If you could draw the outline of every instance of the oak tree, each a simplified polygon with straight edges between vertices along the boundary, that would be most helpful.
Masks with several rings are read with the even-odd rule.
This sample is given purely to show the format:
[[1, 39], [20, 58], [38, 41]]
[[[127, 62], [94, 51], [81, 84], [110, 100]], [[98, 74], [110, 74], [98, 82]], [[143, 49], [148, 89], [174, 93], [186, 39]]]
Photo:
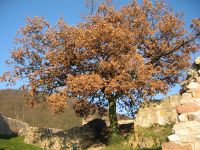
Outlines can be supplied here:
[[199, 50], [200, 24], [200, 18], [193, 19], [191, 25], [192, 33], [186, 30], [182, 13], [175, 13], [162, 1], [156, 1], [144, 0], [141, 5], [135, 0], [132, 3], [119, 9], [103, 4], [98, 7], [97, 11], [75, 26], [69, 26], [61, 17], [55, 26], [50, 26], [49, 22], [39, 17], [27, 18], [26, 22], [26, 26], [20, 29], [16, 38], [17, 46], [12, 52], [12, 59], [8, 63], [13, 66], [13, 71], [5, 72], [1, 77], [3, 81], [7, 81], [12, 84], [17, 80], [25, 78], [27, 82], [24, 86], [29, 92], [30, 98], [28, 102], [32, 106], [40, 102], [38, 95], [44, 94], [44, 101], [48, 103], [52, 111], [56, 113], [62, 112], [66, 106], [66, 98], [72, 98], [74, 103], [74, 108], [76, 113], [82, 116], [86, 116], [92, 113], [98, 108], [100, 114], [102, 109], [107, 107], [109, 112], [110, 126], [110, 139], [115, 138], [118, 133], [118, 127], [116, 111], [116, 105], [119, 109], [126, 110], [132, 113], [136, 105], [149, 99], [159, 93], [166, 94], [169, 88], [180, 81], [182, 72], [190, 65], [190, 54]]

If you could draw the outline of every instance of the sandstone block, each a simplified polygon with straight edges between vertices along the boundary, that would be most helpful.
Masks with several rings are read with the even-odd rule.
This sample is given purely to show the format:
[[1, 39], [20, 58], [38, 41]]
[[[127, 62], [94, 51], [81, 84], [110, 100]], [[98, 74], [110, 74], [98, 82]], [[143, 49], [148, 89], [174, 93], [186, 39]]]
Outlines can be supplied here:
[[193, 114], [188, 114], [187, 117], [189, 121], [194, 121], [195, 119], [195, 115]]
[[200, 87], [200, 83], [194, 82], [190, 82], [187, 87], [189, 89], [199, 89]]
[[192, 90], [192, 97], [196, 98], [200, 98], [200, 89], [196, 89]]
[[177, 106], [177, 112], [181, 114], [182, 113], [186, 113], [195, 112], [199, 110], [200, 110], [200, 106], [195, 103], [185, 103], [187, 104], [183, 104], [179, 106]]
[[172, 142], [180, 142], [180, 139], [178, 135], [174, 134], [173, 134], [169, 136], [168, 137], [169, 141]]
[[200, 150], [200, 141], [198, 141], [194, 143], [194, 150]]
[[192, 98], [192, 93], [190, 93], [186, 92], [188, 93], [183, 93], [182, 95], [182, 99], [185, 99]]
[[[184, 139], [187, 138], [192, 137], [189, 139], [193, 139], [191, 138], [197, 136], [195, 135], [200, 135], [200, 122], [196, 121], [189, 121], [185, 122], [179, 122], [174, 125], [173, 129], [176, 135], [177, 134], [180, 138], [182, 142], [182, 136]], [[183, 140], [186, 142], [188, 141]]]
[[200, 122], [200, 112], [198, 112], [196, 113], [195, 114], [196, 121]]
[[200, 57], [197, 57], [195, 60], [195, 64], [200, 64]]
[[200, 75], [200, 70], [198, 70], [198, 74]]
[[198, 104], [199, 106], [200, 104], [200, 98], [190, 98], [186, 99], [181, 99], [180, 104], [194, 103]]
[[178, 120], [179, 122], [183, 122], [188, 121], [188, 117], [184, 114], [182, 114], [178, 116]]
[[[200, 77], [196, 77], [197, 82], [200, 83]], [[200, 71], [200, 70], [199, 70]], [[199, 72], [200, 73], [200, 72]]]
[[170, 142], [169, 142], [162, 144], [162, 150], [192, 150], [192, 145], [190, 144], [182, 144]]
[[180, 139], [180, 142], [183, 143], [194, 143], [195, 140], [196, 142], [196, 137], [193, 135], [178, 135]]
[[196, 137], [196, 141], [200, 142], [200, 135], [196, 135], [195, 139]]

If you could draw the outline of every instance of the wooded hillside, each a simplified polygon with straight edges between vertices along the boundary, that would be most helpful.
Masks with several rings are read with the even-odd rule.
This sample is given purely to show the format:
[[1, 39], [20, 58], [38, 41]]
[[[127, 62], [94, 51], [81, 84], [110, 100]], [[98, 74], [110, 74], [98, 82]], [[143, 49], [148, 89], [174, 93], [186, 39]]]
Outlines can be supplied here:
[[68, 107], [69, 106], [63, 114], [55, 115], [54, 115], [48, 111], [48, 107], [43, 105], [41, 105], [37, 108], [31, 108], [27, 106], [26, 105], [26, 97], [24, 96], [25, 92], [26, 91], [19, 90], [7, 89], [5, 90], [0, 90], [0, 113], [8, 117], [17, 119], [26, 122], [32, 126], [42, 127], [63, 128], [65, 129], [80, 125], [81, 125], [81, 118], [78, 118], [75, 114], [73, 110], [71, 101], [69, 99], [68, 103]]

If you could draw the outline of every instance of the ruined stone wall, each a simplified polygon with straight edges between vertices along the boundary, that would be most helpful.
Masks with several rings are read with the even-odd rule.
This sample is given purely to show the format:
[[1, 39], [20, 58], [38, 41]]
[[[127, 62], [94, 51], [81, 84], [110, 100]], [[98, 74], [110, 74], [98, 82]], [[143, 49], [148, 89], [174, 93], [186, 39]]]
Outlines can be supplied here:
[[[176, 122], [177, 121], [177, 117], [178, 115], [176, 111], [176, 106], [180, 104], [181, 95], [177, 94], [174, 94], [176, 95], [169, 96], [160, 101], [160, 100], [155, 101], [151, 101], [147, 104], [146, 104], [138, 110], [137, 114], [135, 119], [128, 118], [128, 117], [124, 119], [121, 116], [121, 119], [118, 115], [118, 123], [120, 124], [124, 124], [133, 123], [137, 126], [145, 127], [149, 127], [154, 124], [164, 125]], [[99, 117], [94, 116], [90, 116], [88, 117], [83, 119], [82, 121], [82, 125], [86, 124], [92, 120]], [[104, 116], [100, 118], [106, 121], [107, 126], [109, 126], [109, 120], [107, 116]]]
[[170, 142], [162, 144], [162, 149], [165, 150], [173, 149], [182, 150], [200, 150], [200, 57], [198, 57], [190, 70], [188, 70], [188, 80], [184, 83], [183, 87], [185, 90], [180, 101], [180, 105], [176, 107], [176, 108], [178, 115], [178, 120], [174, 126], [173, 129], [174, 134], [173, 134], [168, 137], [169, 141]]
[[177, 121], [177, 117], [176, 106], [180, 104], [180, 101], [181, 97], [179, 94], [175, 94], [175, 95], [170, 96], [160, 101], [156, 102], [151, 102], [147, 105], [143, 106], [145, 107], [140, 108], [137, 114], [134, 122], [135, 126], [148, 127], [149, 127], [154, 124], [164, 125], [176, 122]]
[[25, 135], [26, 131], [27, 132], [29, 125], [26, 123], [15, 119], [9, 118], [6, 117], [0, 114], [0, 134], [3, 135]]
[[75, 146], [79, 149], [86, 149], [91, 146], [95, 143], [95, 131], [87, 125], [86, 125], [79, 127], [75, 127], [69, 130], [67, 130], [48, 128], [29, 127], [28, 130], [28, 131], [25, 137], [25, 143], [35, 145], [45, 149], [57, 150], [61, 150], [72, 149], [74, 145]]

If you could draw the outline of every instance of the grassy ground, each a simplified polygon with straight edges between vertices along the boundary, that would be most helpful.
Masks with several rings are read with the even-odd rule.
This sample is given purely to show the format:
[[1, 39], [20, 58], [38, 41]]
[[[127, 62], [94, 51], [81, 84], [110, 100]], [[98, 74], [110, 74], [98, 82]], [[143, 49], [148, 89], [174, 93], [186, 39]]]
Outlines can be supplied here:
[[44, 150], [42, 149], [32, 145], [25, 144], [24, 141], [24, 137], [19, 136], [15, 137], [1, 136], [0, 134], [0, 150]]
[[116, 144], [108, 146], [107, 146], [103, 149], [101, 150], [138, 150], [134, 148], [133, 148], [120, 144]]
[[119, 144], [115, 144], [113, 145], [107, 146], [103, 149], [101, 150], [161, 150], [161, 147], [157, 148], [145, 148], [141, 149], [137, 148], [133, 148], [125, 145]]

